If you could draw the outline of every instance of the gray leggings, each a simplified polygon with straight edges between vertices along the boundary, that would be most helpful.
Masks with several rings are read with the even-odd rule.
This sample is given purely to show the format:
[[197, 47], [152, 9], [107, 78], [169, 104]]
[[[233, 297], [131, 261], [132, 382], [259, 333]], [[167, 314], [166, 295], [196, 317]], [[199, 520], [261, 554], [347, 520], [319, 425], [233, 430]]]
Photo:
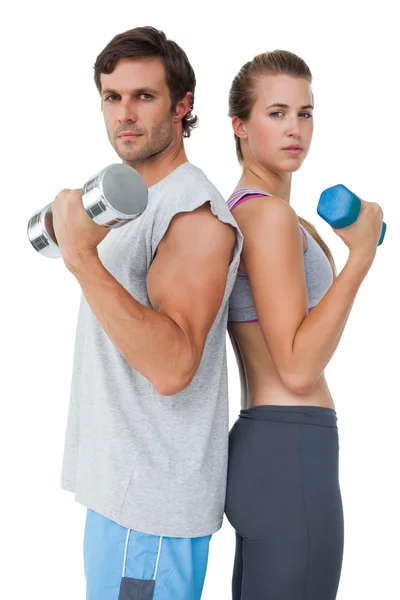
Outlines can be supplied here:
[[226, 505], [227, 518], [236, 531], [237, 544], [232, 585], [232, 600], [335, 600], [341, 572], [344, 539], [343, 512], [338, 476], [338, 460], [339, 448], [336, 412], [332, 409], [310, 406], [284, 406], [268, 405], [242, 410], [230, 433], [228, 482]]

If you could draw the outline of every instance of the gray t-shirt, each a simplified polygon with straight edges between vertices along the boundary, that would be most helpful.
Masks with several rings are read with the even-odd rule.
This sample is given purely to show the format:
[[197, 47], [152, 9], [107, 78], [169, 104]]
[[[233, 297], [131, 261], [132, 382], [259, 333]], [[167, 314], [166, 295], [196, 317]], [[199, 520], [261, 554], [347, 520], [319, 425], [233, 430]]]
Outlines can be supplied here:
[[187, 162], [149, 189], [149, 201], [146, 209], [138, 219], [120, 228], [112, 230], [99, 246], [99, 256], [105, 267], [130, 294], [143, 305], [152, 308], [147, 293], [146, 278], [157, 248], [174, 216], [179, 213], [191, 211], [209, 201], [213, 212], [219, 220], [236, 227], [236, 241], [234, 253], [229, 269], [223, 302], [208, 335], [202, 358], [195, 377], [186, 389], [172, 396], [160, 396], [150, 381], [132, 367], [110, 340], [82, 295], [77, 327], [71, 389], [61, 483], [62, 488], [75, 493], [76, 501], [128, 528], [151, 534], [178, 537], [194, 537], [212, 534], [222, 526], [226, 487], [228, 439], [228, 399], [226, 349], [226, 333], [229, 297], [235, 281], [243, 242], [243, 237], [224, 199], [200, 169]]

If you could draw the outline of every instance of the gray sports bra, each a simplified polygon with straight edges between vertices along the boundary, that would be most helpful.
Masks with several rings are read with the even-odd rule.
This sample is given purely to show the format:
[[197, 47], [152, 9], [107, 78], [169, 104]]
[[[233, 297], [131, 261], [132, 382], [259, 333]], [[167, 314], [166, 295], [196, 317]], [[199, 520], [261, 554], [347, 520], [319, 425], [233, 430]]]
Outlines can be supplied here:
[[[324, 252], [311, 235], [299, 224], [306, 241], [306, 249], [304, 253], [304, 263], [308, 302], [308, 312], [314, 308], [326, 293], [333, 281], [333, 274], [331, 266]], [[230, 297], [229, 306], [228, 320], [238, 322], [256, 322], [258, 321], [249, 280], [247, 274], [239, 271]], [[234, 192], [228, 200], [228, 206], [231, 210], [239, 204], [251, 198], [267, 196], [271, 195], [257, 189], [251, 188], [242, 188]]]

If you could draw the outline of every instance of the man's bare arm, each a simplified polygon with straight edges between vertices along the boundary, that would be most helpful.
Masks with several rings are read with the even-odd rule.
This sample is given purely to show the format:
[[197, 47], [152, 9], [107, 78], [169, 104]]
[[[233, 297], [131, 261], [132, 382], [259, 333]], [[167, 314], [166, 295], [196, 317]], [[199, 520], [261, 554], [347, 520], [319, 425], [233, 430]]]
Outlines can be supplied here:
[[104, 267], [96, 256], [88, 256], [68, 267], [78, 280], [87, 301], [106, 333], [133, 368], [150, 380], [160, 394], [171, 395], [183, 390], [192, 381], [200, 362], [208, 333], [219, 310], [224, 294], [229, 266], [235, 242], [234, 228], [219, 221], [211, 212], [207, 203], [192, 212], [180, 213], [174, 217], [163, 239], [159, 245], [147, 277], [148, 294], [153, 308], [145, 307], [133, 298]]

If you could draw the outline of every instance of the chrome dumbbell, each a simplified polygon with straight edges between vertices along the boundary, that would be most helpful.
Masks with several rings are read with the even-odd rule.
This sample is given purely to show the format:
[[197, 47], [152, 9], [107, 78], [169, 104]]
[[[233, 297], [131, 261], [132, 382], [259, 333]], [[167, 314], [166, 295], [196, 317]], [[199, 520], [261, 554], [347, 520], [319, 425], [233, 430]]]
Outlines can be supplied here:
[[[136, 170], [125, 164], [111, 164], [92, 176], [85, 184], [82, 191], [82, 199], [84, 208], [93, 221], [99, 225], [111, 228], [119, 227], [137, 218], [146, 209], [148, 198], [148, 189], [143, 179]], [[52, 202], [33, 215], [30, 219], [28, 225], [28, 237], [34, 249], [44, 256], [52, 258], [62, 257], [59, 249], [53, 227]]]

